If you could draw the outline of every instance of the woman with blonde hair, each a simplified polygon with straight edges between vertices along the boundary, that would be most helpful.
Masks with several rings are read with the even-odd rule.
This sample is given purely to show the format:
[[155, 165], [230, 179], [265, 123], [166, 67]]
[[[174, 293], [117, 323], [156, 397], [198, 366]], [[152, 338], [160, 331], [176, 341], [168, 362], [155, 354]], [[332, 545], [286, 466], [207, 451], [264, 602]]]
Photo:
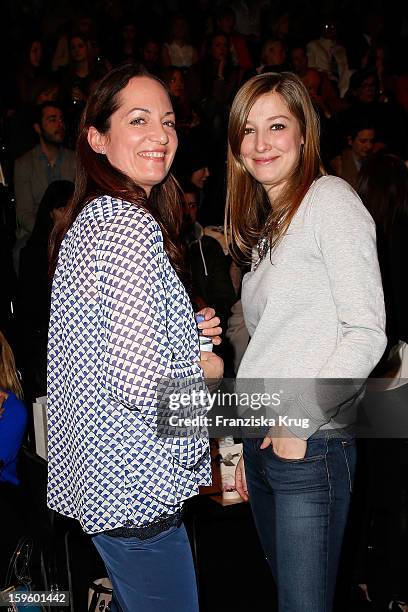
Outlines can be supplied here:
[[320, 164], [318, 120], [308, 93], [301, 80], [290, 72], [256, 75], [240, 89], [232, 105], [229, 127], [227, 218], [232, 237], [232, 251], [237, 258], [252, 265], [243, 280], [242, 292], [243, 315], [251, 338], [237, 374], [238, 382], [245, 386], [261, 379], [263, 388], [279, 391], [281, 404], [277, 407], [276, 426], [266, 432], [244, 432], [244, 453], [236, 470], [236, 486], [243, 500], [250, 500], [258, 532], [277, 585], [280, 612], [328, 612], [332, 609], [338, 562], [352, 488], [355, 459], [354, 437], [344, 429], [351, 422], [367, 377], [380, 358], [385, 347], [383, 294], [376, 252], [375, 231], [373, 220], [352, 188], [340, 178], [323, 175]]
[[19, 491], [19, 480], [17, 472], [17, 456], [21, 446], [27, 423], [27, 412], [22, 399], [22, 390], [15, 364], [14, 357], [10, 346], [2, 332], [0, 330], [0, 497], [1, 501], [0, 508], [0, 536], [1, 544], [0, 567], [0, 588], [5, 582], [8, 563], [24, 526], [24, 519], [19, 510], [22, 506]]

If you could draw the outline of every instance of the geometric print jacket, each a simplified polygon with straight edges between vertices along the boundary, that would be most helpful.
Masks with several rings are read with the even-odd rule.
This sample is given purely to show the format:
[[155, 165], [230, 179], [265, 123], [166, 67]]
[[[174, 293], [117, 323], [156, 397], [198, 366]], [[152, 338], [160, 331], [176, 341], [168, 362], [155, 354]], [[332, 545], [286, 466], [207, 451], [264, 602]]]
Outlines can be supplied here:
[[202, 435], [163, 437], [157, 431], [157, 410], [160, 404], [160, 387], [163, 380], [183, 381], [190, 380], [204, 388], [203, 371], [197, 363], [200, 354], [196, 323], [190, 301], [164, 250], [161, 229], [151, 214], [131, 203], [104, 195], [88, 203], [68, 231], [61, 246], [53, 282], [48, 347], [48, 506], [60, 513], [79, 520], [84, 531], [91, 534], [123, 526], [141, 526], [180, 509], [184, 501], [198, 493], [198, 486], [211, 484], [208, 438]]

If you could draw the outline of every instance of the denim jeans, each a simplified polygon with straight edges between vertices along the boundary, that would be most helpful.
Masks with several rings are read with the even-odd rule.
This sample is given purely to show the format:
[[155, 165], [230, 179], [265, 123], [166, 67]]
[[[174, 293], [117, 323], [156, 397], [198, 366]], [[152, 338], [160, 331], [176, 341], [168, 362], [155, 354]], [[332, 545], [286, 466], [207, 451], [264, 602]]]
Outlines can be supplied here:
[[129, 538], [108, 536], [103, 534], [96, 535], [92, 539], [104, 562], [113, 586], [113, 594], [111, 612], [198, 612], [198, 600], [195, 574], [191, 550], [185, 528], [183, 524], [179, 527], [172, 527], [166, 531], [149, 539], [142, 540], [136, 537]]
[[266, 449], [260, 450], [261, 439], [244, 439], [244, 460], [250, 501], [258, 533], [267, 559], [278, 587], [279, 612], [328, 612], [332, 611], [337, 570], [352, 488], [356, 456], [354, 439], [331, 432], [319, 432], [308, 440], [305, 458], [300, 460], [282, 459], [275, 454], [271, 445]]

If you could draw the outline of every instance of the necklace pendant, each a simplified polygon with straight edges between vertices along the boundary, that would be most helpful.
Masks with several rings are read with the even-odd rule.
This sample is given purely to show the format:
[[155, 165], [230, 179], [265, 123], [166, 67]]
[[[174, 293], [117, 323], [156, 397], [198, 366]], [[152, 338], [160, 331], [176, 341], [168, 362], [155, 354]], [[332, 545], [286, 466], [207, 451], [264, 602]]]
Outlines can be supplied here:
[[256, 247], [257, 248], [258, 258], [253, 267], [253, 271], [255, 271], [265, 257], [269, 249], [269, 242], [268, 238], [264, 237], [263, 237], [259, 239], [259, 240]]

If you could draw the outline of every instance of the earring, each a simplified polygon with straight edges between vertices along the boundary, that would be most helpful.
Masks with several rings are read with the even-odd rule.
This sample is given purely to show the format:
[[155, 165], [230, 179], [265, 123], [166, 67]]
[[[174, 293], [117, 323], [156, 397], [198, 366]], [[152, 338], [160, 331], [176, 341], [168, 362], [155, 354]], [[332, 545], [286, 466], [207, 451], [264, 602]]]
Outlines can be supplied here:
[[103, 148], [101, 148], [100, 152], [103, 156], [105, 153], [105, 149]]

